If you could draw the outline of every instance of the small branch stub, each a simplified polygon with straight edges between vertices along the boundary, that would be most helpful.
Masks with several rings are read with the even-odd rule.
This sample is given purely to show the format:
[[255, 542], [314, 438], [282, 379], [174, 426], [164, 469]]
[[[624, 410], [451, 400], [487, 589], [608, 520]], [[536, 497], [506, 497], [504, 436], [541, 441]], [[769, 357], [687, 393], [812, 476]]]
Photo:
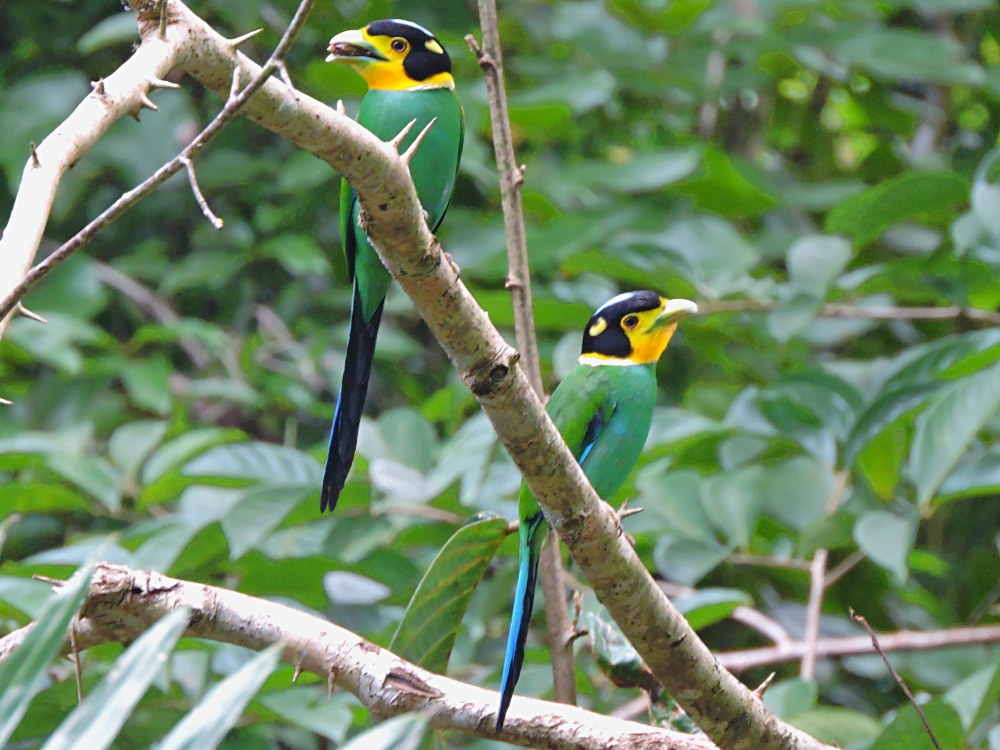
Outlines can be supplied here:
[[213, 213], [202, 193], [199, 187], [193, 161], [187, 157], [181, 157], [181, 160], [185, 167], [189, 178], [189, 182], [193, 193], [203, 214], [215, 228], [221, 230], [224, 225], [224, 221]]
[[105, 96], [105, 83], [104, 78], [100, 78], [96, 81], [92, 81], [90, 85], [91, 85], [94, 94], [98, 96]]
[[35, 168], [42, 167], [37, 153], [37, 148], [35, 143], [32, 140], [29, 144], [30, 147], [31, 159], [33, 167]]

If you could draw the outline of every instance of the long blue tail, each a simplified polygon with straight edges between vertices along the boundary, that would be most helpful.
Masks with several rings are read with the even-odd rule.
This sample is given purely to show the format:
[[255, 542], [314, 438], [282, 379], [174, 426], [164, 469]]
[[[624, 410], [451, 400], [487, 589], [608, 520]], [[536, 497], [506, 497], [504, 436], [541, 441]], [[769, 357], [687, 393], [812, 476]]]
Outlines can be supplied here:
[[504, 722], [524, 660], [524, 650], [533, 606], [540, 548], [545, 535], [539, 533], [545, 519], [540, 511], [533, 517], [527, 520], [527, 533], [522, 536], [522, 544], [519, 552], [520, 564], [509, 632], [501, 685], [501, 699], [498, 711], [495, 730], [498, 734], [502, 730]]
[[359, 429], [373, 363], [377, 335], [382, 315], [384, 300], [379, 305], [370, 322], [364, 319], [359, 290], [355, 287], [344, 373], [333, 420], [327, 459], [321, 491], [321, 512], [334, 509], [352, 465], [357, 444]]

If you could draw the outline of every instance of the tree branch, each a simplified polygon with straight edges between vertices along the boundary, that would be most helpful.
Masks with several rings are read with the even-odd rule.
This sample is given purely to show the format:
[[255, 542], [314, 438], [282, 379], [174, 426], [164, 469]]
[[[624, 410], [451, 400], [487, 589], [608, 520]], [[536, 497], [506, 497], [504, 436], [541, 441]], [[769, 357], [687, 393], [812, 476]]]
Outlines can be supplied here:
[[[490, 112], [495, 155], [499, 174], [508, 256], [508, 273], [506, 284], [511, 293], [516, 341], [528, 379], [540, 398], [544, 393], [532, 306], [531, 281], [521, 191], [523, 180], [523, 167], [518, 167], [514, 150], [504, 80], [496, 0], [478, 0], [483, 45], [481, 49], [471, 34], [465, 37], [469, 47], [476, 55], [485, 77]], [[562, 560], [558, 537], [554, 531], [550, 531], [540, 554], [539, 573], [545, 600], [545, 608], [555, 699], [562, 703], [576, 705], [575, 668], [571, 625], [563, 580]]]
[[[1000, 643], [1000, 625], [951, 628], [933, 631], [902, 631], [878, 635], [879, 644], [885, 652], [898, 651], [929, 650], [959, 646]], [[715, 654], [719, 663], [728, 670], [738, 673], [753, 668], [785, 662], [801, 660], [808, 645], [801, 641], [777, 642], [774, 646]], [[850, 636], [845, 637], [822, 638], [817, 641], [815, 651], [818, 657], [838, 657], [876, 653], [868, 636]]]
[[[197, 187], [191, 160], [230, 122], [277, 69], [279, 60], [285, 55], [307, 19], [316, 0], [302, 0], [291, 23], [264, 67], [256, 72], [245, 89], [239, 91], [240, 67], [234, 68], [229, 96], [224, 107], [208, 126], [178, 155], [141, 184], [124, 194], [76, 235], [30, 271], [0, 302], [0, 320], [5, 319], [27, 293], [68, 257], [92, 240], [99, 232], [177, 172], [187, 167], [191, 176], [192, 187], [204, 210], [208, 208]], [[181, 48], [180, 42], [170, 44], [173, 37], [183, 38], [191, 28], [185, 25], [179, 33], [172, 30], [176, 25], [168, 22], [178, 10], [164, 4], [169, 2], [184, 8], [178, 0], [159, 0], [155, 4], [150, 0], [133, 0], [132, 5], [138, 15], [141, 33], [144, 20], [148, 29], [154, 14], [158, 34], [144, 36], [142, 45], [130, 61], [135, 60], [146, 46], [167, 44]], [[140, 107], [157, 108], [147, 97], [149, 89], [164, 87], [158, 75], [146, 75], [138, 89], [132, 92], [139, 99], [133, 113], [137, 116]], [[92, 96], [107, 96], [109, 78], [103, 85], [104, 95], [97, 94], [97, 89], [77, 108], [78, 112]], [[39, 223], [39, 232], [43, 229], [51, 203], [50, 198]], [[230, 55], [236, 55], [234, 42], [228, 42]], [[62, 175], [61, 171], [52, 187], [53, 191]], [[31, 251], [32, 258], [38, 245], [36, 240]], [[33, 154], [33, 162], [37, 165], [38, 159]], [[4, 257], [0, 248], [0, 264]], [[39, 168], [30, 163], [31, 170]], [[167, 18], [167, 29], [162, 27]], [[58, 129], [43, 145], [56, 134]]]
[[[817, 313], [817, 317], [853, 319], [892, 320], [933, 320], [966, 319], [973, 322], [1000, 325], [1000, 312], [978, 308], [962, 308], [955, 306], [933, 307], [879, 306], [851, 305], [836, 303], [821, 305]], [[748, 299], [698, 302], [698, 316], [711, 314], [741, 312], [767, 312], [776, 309], [779, 304], [775, 301], [759, 301]]]
[[[625, 750], [712, 750], [713, 745], [701, 738], [607, 717], [577, 708], [539, 700], [514, 697], [503, 732], [498, 735], [493, 730], [497, 693], [428, 672], [353, 633], [321, 619], [292, 608], [225, 589], [132, 570], [122, 566], [99, 564], [74, 629], [75, 644], [83, 650], [107, 642], [131, 641], [166, 614], [187, 605], [192, 613], [186, 635], [260, 650], [276, 642], [284, 642], [283, 660], [301, 670], [309, 671], [350, 691], [379, 719], [410, 711], [428, 711], [433, 726], [527, 747], [543, 747], [552, 750], [604, 750], [610, 746]], [[0, 660], [6, 657], [33, 626], [25, 627], [0, 640]]]
[[[329, 163], [357, 190], [367, 221], [367, 230], [385, 265], [406, 292], [489, 417], [496, 432], [597, 595], [655, 675], [713, 741], [727, 750], [810, 750], [827, 747], [775, 717], [752, 692], [724, 669], [660, 590], [631, 546], [618, 532], [616, 517], [599, 499], [545, 411], [518, 362], [519, 355], [508, 346], [460, 280], [427, 227], [405, 160], [393, 149], [347, 117], [274, 79], [266, 81], [241, 112]], [[168, 38], [174, 33], [188, 34], [190, 46], [178, 65], [205, 85], [226, 96], [238, 65], [241, 79], [252, 80], [262, 72], [178, 0], [170, 0]], [[129, 0], [140, 12], [140, 31], [144, 44], [157, 44], [159, 4], [148, 0]]]

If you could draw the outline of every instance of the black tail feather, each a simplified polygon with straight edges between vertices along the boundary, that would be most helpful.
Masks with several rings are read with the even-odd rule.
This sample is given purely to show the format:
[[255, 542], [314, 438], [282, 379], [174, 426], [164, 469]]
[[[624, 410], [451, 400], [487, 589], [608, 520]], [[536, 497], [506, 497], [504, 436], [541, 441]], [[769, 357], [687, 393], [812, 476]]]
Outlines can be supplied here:
[[356, 287], [352, 307], [352, 314], [342, 384], [335, 411], [321, 493], [321, 512], [334, 509], [352, 465], [357, 443], [361, 417], [365, 403], [374, 356], [377, 335], [382, 315], [384, 302], [380, 303], [370, 322], [364, 320], [360, 295]]

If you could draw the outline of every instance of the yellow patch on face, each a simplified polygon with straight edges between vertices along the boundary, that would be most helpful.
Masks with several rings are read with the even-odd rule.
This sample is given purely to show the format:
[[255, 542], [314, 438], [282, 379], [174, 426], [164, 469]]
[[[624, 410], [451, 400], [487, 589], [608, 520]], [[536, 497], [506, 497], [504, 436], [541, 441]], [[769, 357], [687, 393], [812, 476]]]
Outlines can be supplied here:
[[[652, 328], [657, 317], [663, 310], [666, 304], [666, 300], [662, 300], [660, 306], [656, 308], [624, 316], [622, 320], [622, 327], [630, 341], [632, 349], [628, 359], [639, 364], [644, 364], [657, 361], [665, 350], [677, 327], [677, 322], [664, 326]], [[636, 324], [630, 328], [625, 324], [631, 316], [637, 319]]]
[[[374, 36], [369, 34], [366, 27], [360, 31], [365, 39], [372, 44], [386, 60], [382, 61], [364, 60], [360, 58], [356, 62], [349, 59], [345, 61], [353, 65], [366, 81], [370, 90], [397, 90], [447, 88], [454, 89], [454, 80], [452, 74], [444, 72], [436, 74], [421, 81], [415, 81], [408, 76], [402, 64], [410, 50], [410, 43], [400, 37]], [[434, 44], [440, 54], [444, 52], [433, 39], [426, 43], [429, 50]]]
[[607, 328], [607, 324], [606, 320], [601, 316], [588, 330], [590, 336], [596, 337], [601, 333]]
[[426, 42], [425, 45], [426, 49], [436, 54], [443, 54], [443, 49], [437, 41], [433, 39]]

